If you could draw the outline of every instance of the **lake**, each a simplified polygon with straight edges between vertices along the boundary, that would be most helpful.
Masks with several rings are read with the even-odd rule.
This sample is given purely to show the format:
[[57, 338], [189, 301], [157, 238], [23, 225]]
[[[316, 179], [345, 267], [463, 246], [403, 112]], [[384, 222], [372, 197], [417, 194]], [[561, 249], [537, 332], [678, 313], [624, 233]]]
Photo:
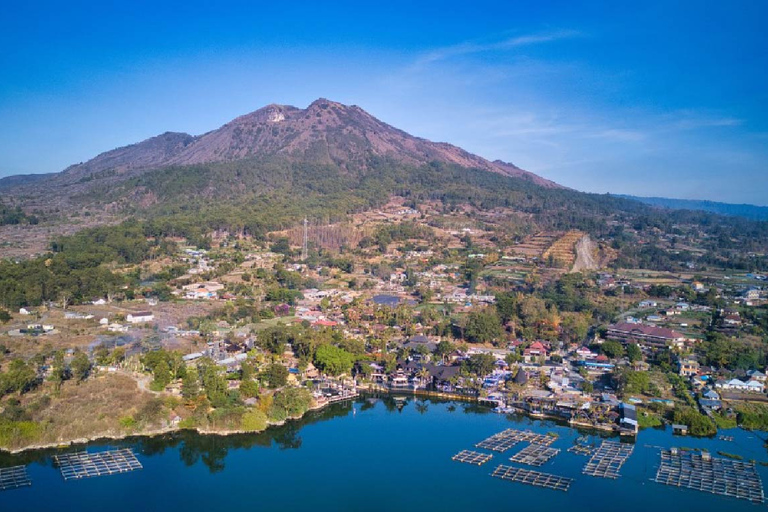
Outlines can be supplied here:
[[[0, 492], [0, 511], [52, 510], [109, 511], [158, 510], [169, 511], [256, 510], [351, 511], [437, 511], [486, 510], [585, 511], [714, 510], [726, 508], [731, 512], [757, 510], [761, 507], [747, 501], [661, 485], [651, 481], [659, 464], [659, 448], [672, 446], [709, 449], [715, 457], [718, 450], [761, 461], [768, 461], [762, 433], [733, 430], [725, 432], [734, 441], [673, 437], [670, 430], [644, 430], [638, 436], [633, 454], [622, 468], [619, 480], [609, 480], [580, 474], [588, 457], [565, 451], [585, 434], [597, 445], [601, 440], [595, 432], [578, 431], [553, 422], [497, 414], [475, 404], [409, 399], [403, 404], [389, 397], [338, 404], [262, 434], [221, 437], [186, 433], [155, 438], [140, 438], [87, 445], [88, 452], [125, 446], [133, 448], [144, 469], [128, 473], [65, 482], [50, 458], [56, 451], [43, 451], [0, 457], [0, 466], [27, 464], [33, 486]], [[507, 428], [559, 434], [552, 446], [562, 452], [539, 468], [511, 463], [508, 459], [528, 443], [520, 443], [481, 467], [452, 461], [451, 457], [463, 449], [477, 450], [474, 444]], [[499, 463], [574, 478], [568, 493], [495, 479], [489, 475]], [[768, 478], [767, 467], [757, 467], [764, 482]]]

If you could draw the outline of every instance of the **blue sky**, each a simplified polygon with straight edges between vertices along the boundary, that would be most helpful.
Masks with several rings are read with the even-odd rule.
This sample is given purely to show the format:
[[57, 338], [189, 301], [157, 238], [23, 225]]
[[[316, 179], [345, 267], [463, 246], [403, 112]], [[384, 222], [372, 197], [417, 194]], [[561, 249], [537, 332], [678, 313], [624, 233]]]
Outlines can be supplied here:
[[360, 106], [388, 123], [421, 137], [449, 142], [490, 159], [499, 158], [578, 190], [768, 204], [768, 30], [768, 1], [727, 2], [512, 2], [378, 2], [292, 3], [288, 6], [230, 2], [220, 7], [211, 2], [164, 3], [154, 2], [62, 2], [5, 5], [0, 40], [0, 175], [59, 171], [104, 151], [170, 130], [202, 134], [235, 117], [274, 102], [304, 107], [319, 96]]

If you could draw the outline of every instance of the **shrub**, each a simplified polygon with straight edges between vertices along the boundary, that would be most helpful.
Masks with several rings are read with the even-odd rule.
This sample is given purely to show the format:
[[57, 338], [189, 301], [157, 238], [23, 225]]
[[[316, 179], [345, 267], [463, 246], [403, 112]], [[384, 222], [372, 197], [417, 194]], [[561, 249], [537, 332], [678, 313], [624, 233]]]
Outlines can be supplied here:
[[265, 413], [258, 409], [252, 409], [243, 415], [241, 422], [241, 428], [246, 431], [255, 432], [264, 430], [267, 426], [267, 417]]

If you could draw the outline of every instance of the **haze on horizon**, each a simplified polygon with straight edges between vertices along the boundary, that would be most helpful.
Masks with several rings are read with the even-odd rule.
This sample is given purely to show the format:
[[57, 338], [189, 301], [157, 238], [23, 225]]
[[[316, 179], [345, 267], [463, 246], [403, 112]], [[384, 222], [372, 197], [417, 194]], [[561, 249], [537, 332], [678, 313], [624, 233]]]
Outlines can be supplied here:
[[768, 205], [768, 35], [762, 26], [768, 17], [768, 2], [652, 2], [641, 4], [550, 2], [475, 2], [471, 4], [389, 2], [375, 7], [350, 1], [324, 5], [256, 6], [244, 1], [215, 6], [196, 1], [162, 5], [139, 1], [124, 5], [94, 5], [88, 2], [14, 4], [5, 7], [7, 23], [0, 35], [4, 51], [0, 53], [0, 176], [58, 171], [112, 149], [172, 130], [198, 135], [272, 102], [304, 107], [318, 97], [360, 106], [379, 119], [417, 136], [453, 144], [491, 160], [500, 159], [578, 190]]

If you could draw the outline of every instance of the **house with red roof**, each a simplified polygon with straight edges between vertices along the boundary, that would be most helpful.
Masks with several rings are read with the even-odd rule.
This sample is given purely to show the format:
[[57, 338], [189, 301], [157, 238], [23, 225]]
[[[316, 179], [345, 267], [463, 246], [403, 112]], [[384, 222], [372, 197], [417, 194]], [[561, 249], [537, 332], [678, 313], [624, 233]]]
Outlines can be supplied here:
[[548, 355], [548, 349], [541, 341], [537, 341], [533, 343], [523, 351], [523, 360], [529, 363], [535, 362], [542, 358], [542, 357], [546, 359]]

